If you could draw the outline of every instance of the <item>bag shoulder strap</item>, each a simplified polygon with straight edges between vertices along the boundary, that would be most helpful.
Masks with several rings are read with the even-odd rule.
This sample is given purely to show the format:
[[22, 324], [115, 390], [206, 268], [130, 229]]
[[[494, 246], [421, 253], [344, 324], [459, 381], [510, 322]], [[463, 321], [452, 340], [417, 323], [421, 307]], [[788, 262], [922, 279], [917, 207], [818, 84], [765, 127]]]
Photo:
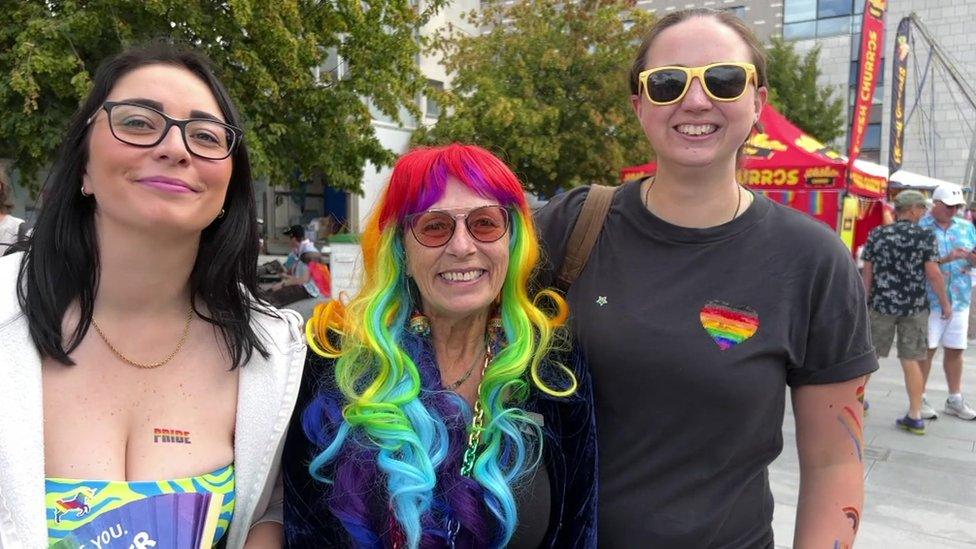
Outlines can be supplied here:
[[590, 188], [577, 219], [567, 244], [565, 257], [556, 282], [556, 286], [565, 293], [580, 275], [588, 260], [593, 247], [599, 236], [609, 211], [613, 197], [618, 187], [613, 187], [593, 184]]

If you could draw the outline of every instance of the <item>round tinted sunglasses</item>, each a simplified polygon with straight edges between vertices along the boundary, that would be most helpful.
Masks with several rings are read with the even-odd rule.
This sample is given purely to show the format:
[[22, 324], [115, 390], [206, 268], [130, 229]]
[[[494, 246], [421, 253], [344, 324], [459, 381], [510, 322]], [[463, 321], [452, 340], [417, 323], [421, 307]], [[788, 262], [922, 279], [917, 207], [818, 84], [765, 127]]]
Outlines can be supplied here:
[[698, 67], [666, 66], [649, 69], [639, 73], [638, 78], [647, 98], [652, 104], [661, 106], [673, 104], [680, 101], [686, 94], [693, 78], [698, 78], [705, 92], [714, 101], [729, 102], [737, 100], [743, 96], [750, 80], [757, 83], [757, 74], [755, 66], [750, 63], [727, 63], [716, 63]]
[[406, 219], [406, 224], [410, 229], [418, 243], [426, 247], [439, 247], [448, 243], [454, 235], [458, 219], [462, 219], [470, 235], [479, 242], [486, 243], [497, 241], [507, 233], [509, 224], [509, 212], [504, 206], [488, 205], [464, 211], [463, 213], [449, 213], [456, 210], [431, 210], [408, 215]]

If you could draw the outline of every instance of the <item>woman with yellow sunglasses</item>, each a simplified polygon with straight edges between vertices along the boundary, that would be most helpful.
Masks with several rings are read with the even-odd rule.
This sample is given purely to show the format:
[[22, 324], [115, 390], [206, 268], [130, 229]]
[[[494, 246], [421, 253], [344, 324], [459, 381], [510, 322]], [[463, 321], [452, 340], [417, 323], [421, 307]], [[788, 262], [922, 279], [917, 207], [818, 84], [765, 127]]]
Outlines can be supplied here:
[[[585, 353], [593, 378], [599, 450], [599, 501], [598, 542], [600, 547], [773, 547], [773, 502], [766, 467], [781, 453], [786, 388], [790, 389], [795, 418], [800, 486], [796, 512], [795, 547], [847, 547], [853, 543], [863, 502], [861, 393], [865, 374], [878, 368], [868, 331], [864, 292], [848, 250], [825, 225], [743, 188], [736, 179], [741, 148], [754, 129], [767, 96], [765, 59], [762, 47], [742, 21], [727, 12], [693, 9], [671, 13], [659, 19], [640, 46], [630, 74], [631, 104], [657, 158], [657, 176], [618, 187], [588, 262], [568, 292], [578, 347]], [[536, 216], [552, 264], [547, 276], [555, 276], [569, 252], [567, 243], [591, 189], [582, 188], [560, 195]]]

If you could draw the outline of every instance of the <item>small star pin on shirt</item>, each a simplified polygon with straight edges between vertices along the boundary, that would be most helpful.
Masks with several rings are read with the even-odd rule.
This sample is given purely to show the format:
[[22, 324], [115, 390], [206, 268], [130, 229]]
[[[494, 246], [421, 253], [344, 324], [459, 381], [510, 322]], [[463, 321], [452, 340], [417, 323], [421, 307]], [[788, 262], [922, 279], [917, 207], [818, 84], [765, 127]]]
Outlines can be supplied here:
[[601, 307], [607, 304], [607, 300], [606, 296], [598, 296], [597, 300], [596, 298], [596, 303]]

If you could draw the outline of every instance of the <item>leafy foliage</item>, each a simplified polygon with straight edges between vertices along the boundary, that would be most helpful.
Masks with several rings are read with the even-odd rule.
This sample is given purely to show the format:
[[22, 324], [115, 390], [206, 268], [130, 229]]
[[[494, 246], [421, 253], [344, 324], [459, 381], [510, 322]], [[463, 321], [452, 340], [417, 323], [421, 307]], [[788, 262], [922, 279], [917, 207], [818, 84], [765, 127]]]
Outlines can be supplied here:
[[843, 110], [844, 104], [841, 97], [834, 97], [835, 88], [819, 86], [817, 82], [820, 75], [819, 58], [821, 50], [818, 44], [801, 57], [796, 51], [793, 44], [778, 37], [773, 37], [767, 51], [768, 59], [769, 100], [780, 112], [799, 127], [823, 143], [827, 143], [844, 134], [845, 119]]
[[479, 144], [501, 155], [532, 191], [548, 196], [556, 190], [593, 182], [616, 183], [620, 167], [647, 161], [651, 153], [629, 103], [628, 73], [638, 42], [649, 27], [651, 17], [625, 0], [583, 0], [575, 3], [556, 0], [528, 0], [509, 6], [495, 4], [472, 16], [470, 23], [485, 30], [484, 34], [469, 35], [450, 28], [433, 42], [433, 49], [443, 55], [447, 69], [454, 73], [452, 88], [439, 97], [447, 108], [434, 127], [414, 133], [414, 143], [439, 143], [458, 141]]
[[[408, 0], [31, 0], [27, 2], [0, 0], [0, 157], [11, 158], [28, 180], [51, 160], [69, 118], [90, 88], [95, 69], [102, 60], [130, 46], [161, 38], [193, 45], [208, 55], [244, 116], [247, 141], [257, 173], [269, 177], [274, 184], [287, 184], [320, 172], [330, 186], [358, 191], [365, 162], [387, 166], [394, 158], [375, 137], [366, 100], [393, 117], [404, 106], [416, 114], [415, 98], [426, 83], [415, 62], [421, 46], [415, 38], [417, 30], [446, 0], [429, 0], [421, 12]], [[313, 70], [337, 55], [344, 60], [346, 71], [323, 72], [318, 78]]]

